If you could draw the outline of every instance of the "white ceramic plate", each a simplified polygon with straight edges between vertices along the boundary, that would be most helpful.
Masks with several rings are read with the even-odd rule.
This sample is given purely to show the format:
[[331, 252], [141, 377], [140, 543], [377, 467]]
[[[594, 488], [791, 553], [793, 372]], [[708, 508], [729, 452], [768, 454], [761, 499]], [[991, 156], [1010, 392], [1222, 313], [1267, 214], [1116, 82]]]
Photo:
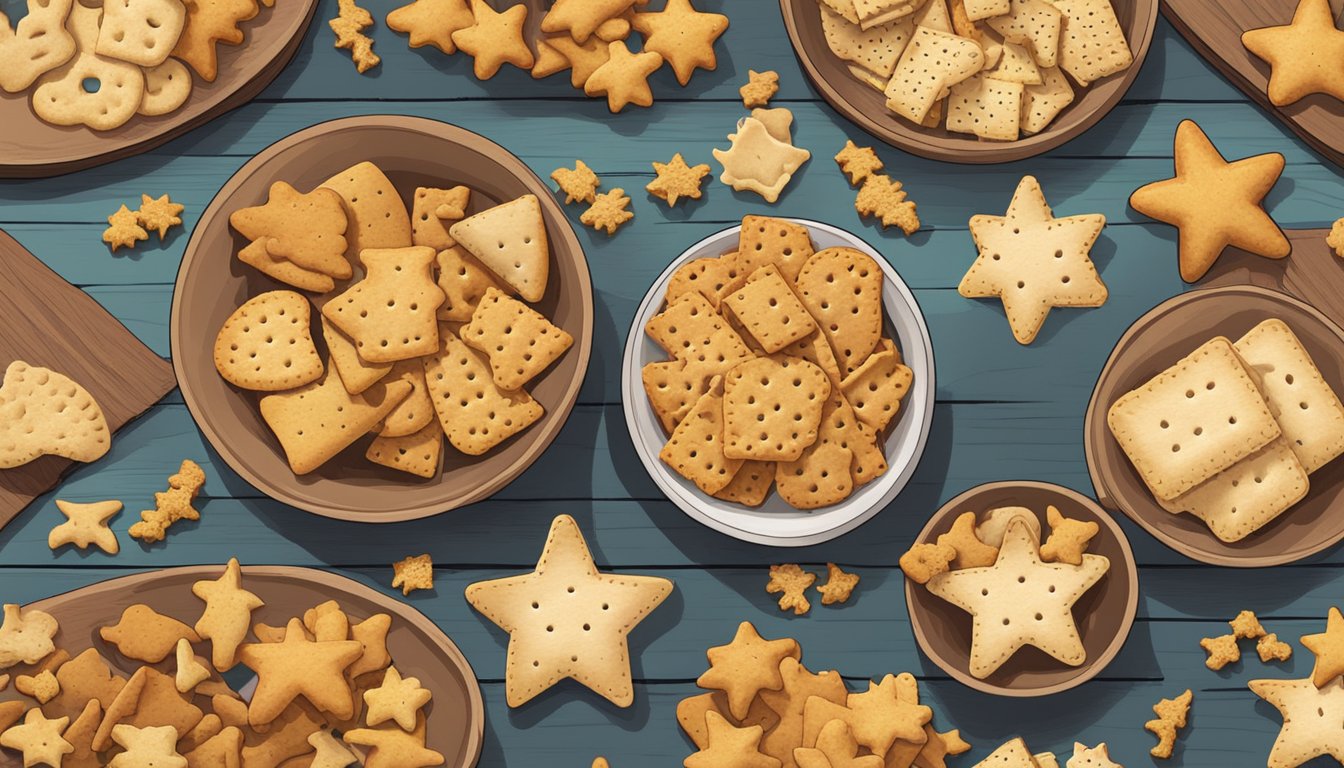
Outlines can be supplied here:
[[883, 300], [888, 327], [914, 377], [913, 385], [886, 440], [885, 451], [889, 469], [882, 477], [864, 486], [840, 504], [811, 511], [793, 509], [774, 492], [761, 507], [754, 509], [708, 496], [657, 458], [667, 439], [642, 387], [641, 370], [646, 363], [668, 359], [666, 353], [642, 332], [647, 322], [662, 309], [668, 280], [678, 267], [693, 259], [719, 255], [736, 249], [740, 226], [734, 226], [703, 239], [678, 256], [658, 278], [639, 307], [627, 339], [622, 366], [622, 401], [628, 428], [641, 462], [662, 491], [686, 514], [713, 529], [742, 540], [774, 546], [806, 546], [830, 540], [858, 527], [891, 503], [910, 480], [923, 453], [931, 426], [935, 395], [935, 371], [933, 349], [925, 321], [915, 297], [886, 259], [863, 239], [837, 228], [809, 220], [791, 219], [807, 227], [817, 250], [844, 245], [871, 255], [884, 272]]

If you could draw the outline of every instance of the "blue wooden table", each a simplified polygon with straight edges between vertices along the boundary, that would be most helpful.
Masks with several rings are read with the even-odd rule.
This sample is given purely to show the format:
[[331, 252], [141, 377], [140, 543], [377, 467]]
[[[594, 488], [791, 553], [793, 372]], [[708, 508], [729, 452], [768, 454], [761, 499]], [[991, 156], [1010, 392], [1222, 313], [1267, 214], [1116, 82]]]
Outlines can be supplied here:
[[[586, 766], [600, 752], [617, 768], [677, 765], [691, 749], [674, 722], [675, 703], [695, 690], [706, 647], [728, 641], [740, 619], [752, 620], [766, 636], [797, 636], [811, 669], [836, 668], [853, 682], [905, 669], [919, 675], [942, 728], [957, 726], [976, 748], [957, 764], [970, 765], [1007, 738], [1023, 734], [1034, 749], [1068, 751], [1075, 739], [1109, 742], [1113, 757], [1128, 767], [1150, 765], [1151, 737], [1141, 729], [1153, 702], [1189, 687], [1196, 691], [1192, 724], [1169, 766], [1261, 765], [1279, 728], [1277, 714], [1244, 687], [1253, 676], [1304, 676], [1312, 659], [1295, 638], [1319, 629], [1344, 584], [1344, 556], [1336, 552], [1274, 571], [1240, 572], [1197, 565], [1176, 555], [1124, 520], [1142, 571], [1139, 616], [1125, 649], [1100, 678], [1074, 691], [1041, 700], [1003, 700], [970, 691], [945, 678], [918, 653], [909, 630], [896, 560], [938, 504], [974, 484], [999, 479], [1038, 479], [1091, 492], [1082, 449], [1082, 417], [1093, 382], [1113, 343], [1140, 313], [1186, 288], [1177, 275], [1174, 232], [1126, 209], [1131, 189], [1170, 174], [1172, 132], [1183, 117], [1197, 119], [1229, 158], [1279, 150], [1289, 162], [1267, 205], [1284, 228], [1326, 227], [1344, 212], [1338, 175], [1215, 73], [1162, 21], [1141, 76], [1125, 101], [1087, 135], [1044, 157], [1000, 167], [953, 166], [927, 161], [878, 145], [880, 156], [917, 202], [924, 229], [907, 241], [857, 219], [852, 192], [830, 158], [847, 139], [875, 143], [841, 119], [810, 90], [793, 57], [776, 4], [767, 0], [704, 3], [732, 16], [716, 72], [698, 74], [683, 91], [665, 68], [655, 76], [656, 105], [617, 116], [571, 89], [564, 74], [540, 82], [512, 69], [483, 84], [470, 76], [470, 60], [409, 47], [381, 24], [389, 3], [374, 4], [382, 66], [360, 77], [323, 22], [335, 14], [336, 0], [324, 0], [296, 61], [253, 103], [149, 154], [59, 179], [0, 182], [0, 227], [115, 314], [150, 347], [167, 357], [172, 284], [190, 229], [217, 189], [254, 153], [301, 127], [355, 113], [402, 113], [436, 118], [482, 133], [514, 152], [542, 176], [579, 157], [634, 198], [635, 219], [614, 237], [581, 231], [595, 283], [596, 327], [592, 360], [578, 405], [556, 443], [530, 470], [490, 501], [421, 522], [370, 527], [321, 519], [267, 499], [232, 473], [204, 443], [176, 391], [118, 436], [109, 456], [74, 473], [58, 490], [64, 500], [123, 499], [121, 555], [48, 550], [46, 534], [60, 518], [49, 493], [0, 532], [0, 600], [26, 602], [138, 569], [240, 560], [329, 568], [391, 593], [389, 562], [427, 549], [437, 562], [436, 589], [409, 597], [461, 646], [480, 676], [489, 714], [482, 766]], [[635, 308], [657, 274], [687, 245], [749, 213], [810, 217], [858, 232], [879, 248], [914, 289], [930, 326], [938, 360], [937, 409], [928, 450], [910, 487], [873, 522], [834, 542], [794, 552], [743, 544], [694, 524], [661, 496], [633, 454], [618, 398], [620, 353]], [[506, 635], [471, 611], [461, 595], [466, 583], [532, 568], [554, 514], [577, 517], [602, 568], [659, 573], [677, 581], [676, 593], [633, 635], [637, 704], [619, 711], [577, 686], [564, 685], [517, 711], [506, 708], [502, 681]], [[1103, 212], [1109, 223], [1093, 255], [1111, 294], [1100, 310], [1057, 310], [1030, 348], [1014, 343], [999, 304], [962, 299], [955, 286], [975, 255], [966, 224], [972, 213], [1002, 213], [1020, 176], [1038, 175], [1057, 214]], [[744, 111], [736, 93], [749, 68], [778, 70], [782, 89], [772, 104], [794, 110], [797, 142], [814, 155], [776, 206], [709, 182], [703, 199], [670, 211], [642, 192], [652, 167], [680, 150], [690, 162], [707, 162]], [[831, 559], [863, 575], [856, 602], [795, 619], [780, 612], [763, 589], [768, 563], [792, 560], [818, 566]], [[200, 523], [175, 526], [166, 544], [145, 547], [123, 532], [183, 457], [198, 460], [209, 475]], [[1222, 622], [1244, 608], [1257, 610], [1268, 628], [1296, 644], [1293, 662], [1269, 668], [1254, 658], [1215, 674], [1204, 667], [1198, 639], [1228, 631]], [[169, 194], [186, 205], [186, 227], [161, 244], [111, 255], [99, 240], [107, 215], [143, 193]]]

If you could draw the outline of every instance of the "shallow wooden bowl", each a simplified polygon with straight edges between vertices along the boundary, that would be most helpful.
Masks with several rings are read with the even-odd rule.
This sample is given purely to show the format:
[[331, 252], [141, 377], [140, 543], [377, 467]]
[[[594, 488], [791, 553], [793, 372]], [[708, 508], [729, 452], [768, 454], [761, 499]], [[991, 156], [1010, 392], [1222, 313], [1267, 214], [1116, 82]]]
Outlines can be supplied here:
[[1023, 159], [1049, 151], [1081, 135], [1106, 115], [1123, 97], [1138, 74], [1149, 49], [1156, 24], [1159, 0], [1111, 0], [1133, 54], [1134, 62], [1128, 69], [1090, 85], [1043, 132], [1011, 142], [983, 141], [971, 135], [948, 132], [945, 128], [925, 128], [911, 124], [887, 110], [883, 95], [850, 74], [845, 63], [829, 50], [823, 33], [818, 0], [779, 0], [789, 38], [805, 73], [821, 96], [844, 117], [887, 144], [920, 156], [936, 160], [972, 164], [1004, 163]]
[[[277, 626], [323, 602], [334, 599], [355, 623], [380, 612], [393, 617], [386, 645], [398, 670], [405, 676], [418, 678], [434, 697], [425, 707], [427, 746], [443, 754], [447, 768], [470, 768], [476, 765], [483, 745], [485, 713], [482, 696], [471, 666], [458, 647], [431, 620], [407, 604], [340, 575], [308, 568], [280, 566], [243, 566], [243, 586], [266, 602], [252, 614], [252, 621]], [[108, 580], [24, 606], [48, 612], [60, 623], [56, 643], [73, 657], [90, 647], [97, 647], [116, 673], [128, 676], [140, 666], [117, 653], [97, 636], [99, 627], [115, 624], [126, 607], [143, 602], [162, 614], [191, 625], [200, 617], [203, 603], [191, 592], [194, 581], [218, 579], [224, 566], [193, 566], [157, 570]], [[0, 701], [22, 698], [11, 686], [0, 694]]]
[[970, 510], [980, 515], [997, 507], [1020, 506], [1034, 510], [1040, 519], [1044, 538], [1050, 532], [1045, 516], [1046, 505], [1055, 505], [1066, 517], [1099, 523], [1101, 530], [1089, 543], [1088, 552], [1109, 558], [1110, 570], [1075, 604], [1073, 613], [1088, 657], [1083, 665], [1070, 668], [1033, 647], [1023, 648], [983, 681], [970, 675], [969, 666], [973, 618], [960, 608], [932, 594], [925, 587], [907, 579], [904, 590], [912, 629], [921, 650], [953, 679], [976, 690], [1005, 697], [1040, 697], [1071, 689], [1095, 677], [1116, 657], [1127, 639], [1135, 617], [1139, 592], [1137, 567], [1127, 539], [1117, 523], [1094, 500], [1065, 487], [1038, 481], [991, 482], [977, 486], [950, 500], [933, 515], [915, 542], [931, 542], [949, 530], [957, 517]]
[[[593, 321], [592, 289], [585, 257], [566, 216], [545, 184], [512, 154], [479, 135], [438, 121], [400, 116], [370, 116], [331, 121], [296, 133], [269, 147], [241, 168], [225, 185], [204, 212], [188, 244], [177, 279], [171, 315], [171, 352], [183, 398], [205, 437], [230, 467], [256, 488], [281, 502], [325, 516], [364, 522], [396, 522], [433, 515], [486, 498], [513, 480], [544, 452], [561, 429], [579, 393], [590, 355]], [[539, 421], [485, 455], [469, 458], [445, 443], [443, 471], [428, 480], [373, 464], [363, 457], [371, 436], [366, 436], [311, 474], [295, 476], [277, 440], [259, 414], [257, 393], [241, 391], [223, 380], [214, 367], [212, 349], [215, 336], [227, 317], [249, 297], [285, 286], [240, 263], [233, 255], [246, 244], [227, 224], [231, 211], [264, 202], [271, 182], [282, 179], [305, 191], [347, 167], [363, 160], [373, 161], [389, 176], [407, 204], [417, 186], [467, 185], [473, 189], [468, 214], [531, 192], [540, 200], [553, 256], [546, 296], [533, 307], [573, 336], [575, 343], [560, 360], [527, 386], [546, 412]], [[318, 312], [313, 312], [313, 336], [325, 358]]]
[[1327, 549], [1344, 538], [1344, 517], [1334, 511], [1344, 496], [1344, 461], [1337, 460], [1311, 475], [1308, 495], [1270, 524], [1237, 543], [1222, 543], [1198, 517], [1168, 512], [1159, 506], [1111, 433], [1107, 423], [1107, 410], [1123, 394], [1140, 386], [1214, 336], [1223, 335], [1234, 341], [1264, 319], [1278, 318], [1287, 323], [1309, 351], [1324, 377], [1337, 392], [1344, 392], [1344, 331], [1310, 305], [1277, 291], [1251, 286], [1236, 286], [1193, 291], [1163, 302], [1136, 321], [1118, 342], [1099, 377], [1086, 414], [1085, 450], [1093, 485], [1103, 506], [1123, 512], [1164, 544], [1192, 559], [1220, 566], [1259, 567], [1290, 563]]

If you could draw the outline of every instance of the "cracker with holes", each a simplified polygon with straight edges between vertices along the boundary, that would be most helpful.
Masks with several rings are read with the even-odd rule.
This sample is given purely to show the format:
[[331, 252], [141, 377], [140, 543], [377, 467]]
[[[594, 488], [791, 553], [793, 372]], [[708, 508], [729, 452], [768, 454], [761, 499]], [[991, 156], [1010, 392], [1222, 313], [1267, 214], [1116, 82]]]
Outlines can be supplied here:
[[804, 264], [815, 253], [809, 232], [805, 226], [783, 219], [763, 216], [749, 215], [743, 218], [738, 251], [734, 263], [740, 273], [748, 275], [766, 265], [774, 265], [782, 276], [791, 282], [796, 279]]
[[176, 45], [185, 24], [187, 12], [182, 0], [104, 0], [103, 5], [103, 16], [95, 50], [96, 54], [149, 68], [156, 67], [165, 62]]
[[412, 385], [401, 380], [376, 385], [357, 395], [351, 395], [328, 365], [328, 370], [320, 379], [297, 389], [268, 395], [260, 400], [260, 410], [263, 418], [279, 440], [292, 470], [299, 475], [311, 473], [378, 425], [411, 391]]
[[438, 347], [436, 312], [445, 299], [434, 279], [432, 266], [436, 255], [431, 247], [413, 246], [404, 248], [364, 250], [359, 256], [366, 270], [365, 278], [323, 305], [323, 316], [353, 340], [361, 358], [373, 363], [387, 363], [430, 354]]
[[224, 379], [243, 389], [271, 392], [296, 388], [315, 381], [325, 370], [310, 333], [310, 304], [303, 296], [292, 291], [271, 291], [254, 297], [242, 305], [225, 321], [216, 338], [214, 348], [214, 364]]
[[527, 302], [539, 302], [546, 292], [549, 270], [549, 249], [545, 226], [538, 199], [530, 194], [485, 210], [453, 224], [448, 235]]
[[81, 462], [92, 462], [106, 454], [110, 447], [111, 439], [105, 417], [97, 401], [82, 385], [59, 372], [15, 360], [6, 368], [0, 390], [0, 470], [24, 465], [45, 455], [54, 455]]
[[412, 211], [412, 241], [414, 245], [431, 247], [438, 251], [453, 247], [456, 243], [448, 233], [448, 227], [465, 217], [471, 191], [469, 187], [459, 185], [451, 188], [434, 188], [420, 187], [415, 190]]
[[424, 361], [428, 389], [439, 421], [452, 446], [468, 455], [481, 455], [528, 427], [543, 416], [544, 409], [525, 390], [503, 391], [495, 385], [488, 359], [481, 353], [467, 345], [447, 327], [440, 327], [439, 350]]
[[766, 353], [778, 352], [790, 344], [816, 332], [817, 326], [778, 269], [772, 264], [757, 270], [748, 277], [744, 285], [724, 298], [722, 302], [746, 329]]
[[645, 365], [640, 373], [645, 392], [655, 413], [666, 432], [670, 434], [685, 417], [697, 400], [707, 389], [706, 379], [701, 366], [693, 366], [682, 360], [654, 361]]
[[26, 14], [15, 26], [11, 26], [8, 17], [0, 13], [0, 60], [5, 63], [0, 69], [0, 88], [11, 94], [25, 90], [42, 75], [70, 60], [76, 54], [76, 42], [65, 26], [75, 0], [28, 0]]
[[799, 297], [811, 313], [831, 344], [844, 375], [852, 373], [875, 349], [881, 336], [883, 275], [879, 266], [866, 254], [849, 247], [836, 247], [817, 252], [805, 263], [797, 280]]
[[725, 456], [738, 459], [791, 462], [798, 460], [806, 448], [816, 442], [823, 410], [831, 391], [830, 380], [820, 368], [802, 359], [782, 355], [751, 359], [729, 370], [725, 378], [724, 414], [725, 418]]
[[488, 356], [496, 387], [508, 391], [520, 389], [562, 356], [574, 342], [572, 336], [526, 305], [493, 287], [487, 291], [477, 307], [470, 322], [459, 330], [462, 341]]
[[[99, 55], [96, 51], [102, 9], [87, 7], [76, 2], [70, 11], [67, 27], [75, 42], [76, 54], [65, 63], [38, 78], [32, 97], [32, 106], [35, 114], [44, 121], [59, 126], [83, 125], [98, 131], [107, 131], [122, 126], [134, 116], [142, 101], [145, 80], [142, 69], [137, 65]], [[94, 81], [99, 86], [93, 92], [86, 88], [86, 81]]]
[[841, 381], [841, 388], [861, 421], [875, 432], [881, 433], [898, 413], [901, 403], [908, 394], [913, 380], [913, 371], [903, 363], [900, 353], [891, 339], [882, 338], [877, 351]]
[[1075, 82], [1084, 87], [1097, 80], [1127, 69], [1134, 61], [1122, 27], [1115, 13], [1111, 0], [1052, 0], [1051, 4], [1063, 14], [1058, 64]]
[[1203, 521], [1220, 540], [1230, 543], [1241, 541], [1270, 523], [1304, 498], [1309, 489], [1308, 473], [1286, 439], [1279, 438], [1194, 488], [1171, 500], [1158, 500], [1162, 507], [1173, 513], [1189, 513]]
[[1018, 139], [1024, 86], [1022, 82], [1013, 82], [1002, 76], [1006, 73], [996, 71], [993, 76], [977, 75], [952, 87], [948, 101], [946, 121], [947, 128], [950, 132], [971, 134], [983, 139], [1010, 141]]
[[984, 53], [980, 46], [972, 40], [925, 27], [920, 27], [915, 30], [910, 42], [901, 55], [884, 94], [888, 108], [900, 116], [914, 123], [922, 123], [948, 89], [980, 72], [984, 65]]
[[676, 427], [659, 455], [660, 460], [708, 494], [718, 493], [731, 482], [743, 463], [740, 458], [731, 458], [725, 455], [725, 404], [722, 377], [715, 376], [705, 393], [698, 399], [687, 415]]
[[433, 478], [440, 469], [444, 431], [436, 419], [431, 419], [427, 425], [418, 431], [407, 435], [391, 437], [379, 436], [371, 442], [366, 452], [366, 458], [374, 463], [424, 478]]

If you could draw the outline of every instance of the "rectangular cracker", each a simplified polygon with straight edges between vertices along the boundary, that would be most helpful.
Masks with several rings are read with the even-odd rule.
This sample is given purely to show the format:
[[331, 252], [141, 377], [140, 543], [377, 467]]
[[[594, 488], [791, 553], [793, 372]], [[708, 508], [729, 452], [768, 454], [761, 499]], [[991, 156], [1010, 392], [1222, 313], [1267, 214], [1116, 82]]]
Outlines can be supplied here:
[[660, 459], [680, 475], [693, 482], [706, 494], [717, 493], [729, 484], [742, 465], [742, 460], [728, 458], [722, 453], [725, 443], [723, 401], [723, 385], [721, 377], [715, 377], [711, 382], [709, 389], [697, 402], [685, 419], [678, 425], [659, 455]]
[[1042, 83], [1038, 85], [1029, 85], [1024, 88], [1021, 111], [1021, 125], [1022, 133], [1032, 135], [1045, 129], [1068, 106], [1074, 101], [1075, 94], [1063, 72], [1057, 67], [1041, 69]]
[[1257, 387], [1227, 338], [1217, 336], [1140, 387], [1118, 398], [1108, 411], [1109, 428], [1156, 498], [1170, 501], [1260, 449], [1282, 433]]
[[952, 87], [948, 102], [946, 127], [949, 131], [971, 134], [983, 139], [1003, 141], [1016, 141], [1019, 136], [1023, 87], [1021, 82], [1010, 82], [983, 75], [977, 75]]
[[495, 384], [502, 390], [511, 391], [521, 388], [562, 356], [574, 342], [571, 335], [531, 308], [497, 289], [491, 287], [482, 298], [470, 322], [459, 330], [461, 340], [485, 354], [489, 360]]
[[722, 305], [727, 307], [766, 353], [774, 353], [793, 343], [814, 333], [817, 329], [817, 325], [774, 264], [769, 264], [752, 272], [744, 285], [724, 298]]
[[374, 463], [424, 478], [432, 478], [438, 473], [441, 463], [444, 432], [437, 420], [431, 420], [424, 428], [411, 434], [398, 437], [375, 437], [366, 452], [366, 458]]
[[1097, 80], [1124, 70], [1133, 64], [1133, 58], [1129, 46], [1110, 0], [1049, 0], [1063, 15], [1058, 63], [1079, 85], [1084, 87]]
[[1221, 541], [1232, 543], [1240, 541], [1271, 522], [1303, 498], [1309, 490], [1308, 474], [1286, 439], [1278, 438], [1262, 449], [1173, 500], [1159, 502], [1164, 509], [1174, 513], [1189, 513], [1203, 520]]
[[697, 291], [680, 296], [646, 324], [645, 332], [672, 357], [692, 363], [727, 363], [748, 359], [754, 356], [742, 339], [727, 324], [705, 297]]
[[884, 93], [888, 109], [915, 123], [921, 123], [930, 113], [935, 103], [944, 97], [948, 89], [981, 71], [984, 60], [984, 52], [975, 41], [925, 27], [918, 27], [900, 58]]
[[278, 438], [293, 472], [302, 475], [313, 471], [370, 431], [399, 403], [410, 394], [411, 385], [403, 380], [377, 385], [358, 395], [351, 395], [328, 365], [327, 372], [317, 381], [296, 389], [262, 397], [259, 406], [262, 417]]
[[738, 276], [746, 276], [767, 265], [774, 265], [789, 282], [795, 281], [803, 265], [814, 252], [809, 230], [801, 224], [773, 217], [749, 215], [742, 219], [736, 262]]
[[[776, 463], [775, 481], [780, 496], [797, 509], [814, 509], [838, 503], [848, 497], [858, 485], [854, 474], [855, 456], [854, 450], [859, 447], [858, 434], [854, 429], [858, 422], [842, 397], [837, 393], [831, 393], [823, 408], [816, 441], [807, 447], [796, 460]], [[875, 467], [863, 466], [862, 473], [876, 472]], [[881, 468], [885, 472], [885, 462]]]
[[967, 17], [970, 21], [977, 21], [1007, 14], [1010, 10], [1010, 0], [964, 0]]
[[545, 410], [525, 391], [503, 392], [495, 386], [488, 361], [482, 354], [467, 345], [445, 324], [439, 328], [440, 346], [438, 352], [424, 360], [427, 383], [440, 425], [454, 447], [469, 455], [481, 455], [523, 430], [541, 418]]
[[1004, 41], [1026, 46], [1040, 68], [1056, 67], [1063, 20], [1062, 12], [1045, 0], [1012, 0], [1009, 14], [987, 20], [988, 26], [1003, 37]]
[[1308, 473], [1314, 472], [1344, 453], [1344, 405], [1320, 372], [1309, 353], [1289, 326], [1279, 319], [1269, 319], [1256, 326], [1234, 344], [1235, 350], [1253, 374], [1289, 445]]
[[856, 14], [860, 27], [866, 30], [908, 17], [914, 12], [915, 8], [913, 0], [853, 0]]
[[837, 57], [859, 67], [885, 82], [891, 75], [899, 58], [914, 31], [913, 19], [908, 17], [865, 29], [857, 24], [847, 20], [824, 5], [820, 6], [823, 33], [829, 48]]
[[850, 402], [859, 420], [875, 433], [881, 433], [898, 413], [902, 400], [908, 395], [913, 379], [913, 371], [903, 364], [893, 341], [885, 337], [879, 342], [879, 348], [853, 372], [842, 380], [841, 388], [845, 396]]
[[775, 466], [774, 462], [744, 461], [731, 481], [716, 493], [712, 494], [715, 498], [742, 504], [753, 508], [761, 505], [769, 495], [774, 483]]

